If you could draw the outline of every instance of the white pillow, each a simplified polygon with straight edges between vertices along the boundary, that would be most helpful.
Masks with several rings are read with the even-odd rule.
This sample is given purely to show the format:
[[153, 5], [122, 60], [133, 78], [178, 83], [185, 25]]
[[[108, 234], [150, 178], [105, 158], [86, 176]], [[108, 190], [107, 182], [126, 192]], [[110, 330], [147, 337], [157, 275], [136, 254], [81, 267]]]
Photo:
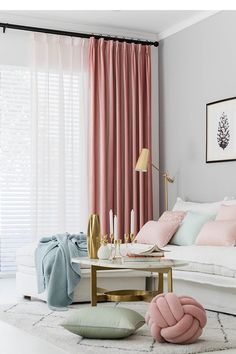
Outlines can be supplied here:
[[233, 199], [233, 198], [229, 200], [224, 201], [226, 200], [224, 200], [223, 204], [226, 205], [230, 206], [231, 205], [236, 205], [236, 199]]
[[183, 211], [187, 212], [188, 211], [192, 211], [201, 213], [206, 214], [217, 214], [221, 205], [224, 201], [228, 199], [227, 196], [224, 200], [217, 202], [207, 203], [191, 202], [182, 200], [179, 196], [173, 208], [173, 211]]

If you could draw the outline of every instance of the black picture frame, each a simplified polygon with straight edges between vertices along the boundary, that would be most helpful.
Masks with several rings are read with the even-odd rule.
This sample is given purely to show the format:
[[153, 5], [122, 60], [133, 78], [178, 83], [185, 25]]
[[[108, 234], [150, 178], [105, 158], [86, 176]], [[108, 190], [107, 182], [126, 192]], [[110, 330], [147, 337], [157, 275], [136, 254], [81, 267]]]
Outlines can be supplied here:
[[206, 163], [214, 163], [236, 161], [236, 97], [232, 97], [224, 99], [211, 102], [206, 104]]

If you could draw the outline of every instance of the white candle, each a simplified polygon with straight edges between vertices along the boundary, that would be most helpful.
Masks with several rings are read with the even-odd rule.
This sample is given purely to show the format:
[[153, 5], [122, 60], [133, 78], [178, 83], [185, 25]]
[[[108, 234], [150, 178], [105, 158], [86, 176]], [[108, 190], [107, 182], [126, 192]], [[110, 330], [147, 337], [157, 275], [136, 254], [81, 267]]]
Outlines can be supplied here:
[[134, 234], [134, 211], [132, 208], [130, 218], [130, 233], [133, 234]]
[[115, 214], [114, 219], [114, 239], [117, 240], [118, 238], [118, 228], [117, 217]]
[[114, 233], [113, 224], [113, 212], [111, 209], [109, 212], [110, 227], [110, 234], [113, 234]]

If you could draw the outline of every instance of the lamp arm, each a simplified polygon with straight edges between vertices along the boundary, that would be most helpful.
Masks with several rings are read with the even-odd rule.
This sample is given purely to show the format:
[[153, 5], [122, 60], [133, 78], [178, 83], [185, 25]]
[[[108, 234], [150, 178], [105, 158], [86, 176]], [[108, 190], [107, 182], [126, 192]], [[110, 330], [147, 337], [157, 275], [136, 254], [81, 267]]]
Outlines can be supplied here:
[[151, 162], [152, 167], [158, 171], [161, 175], [162, 176], [167, 179], [167, 180], [169, 183], [173, 183], [174, 181], [174, 179], [170, 177], [167, 173], [168, 172], [164, 172], [160, 170], [157, 166], [152, 163]]

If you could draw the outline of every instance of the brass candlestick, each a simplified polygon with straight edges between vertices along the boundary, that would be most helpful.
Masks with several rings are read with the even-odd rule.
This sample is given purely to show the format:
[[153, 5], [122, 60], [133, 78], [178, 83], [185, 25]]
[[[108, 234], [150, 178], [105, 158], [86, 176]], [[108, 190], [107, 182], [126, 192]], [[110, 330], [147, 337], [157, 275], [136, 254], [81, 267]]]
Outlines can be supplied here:
[[135, 237], [135, 236], [132, 232], [130, 235], [131, 244], [132, 242], [133, 244]]

